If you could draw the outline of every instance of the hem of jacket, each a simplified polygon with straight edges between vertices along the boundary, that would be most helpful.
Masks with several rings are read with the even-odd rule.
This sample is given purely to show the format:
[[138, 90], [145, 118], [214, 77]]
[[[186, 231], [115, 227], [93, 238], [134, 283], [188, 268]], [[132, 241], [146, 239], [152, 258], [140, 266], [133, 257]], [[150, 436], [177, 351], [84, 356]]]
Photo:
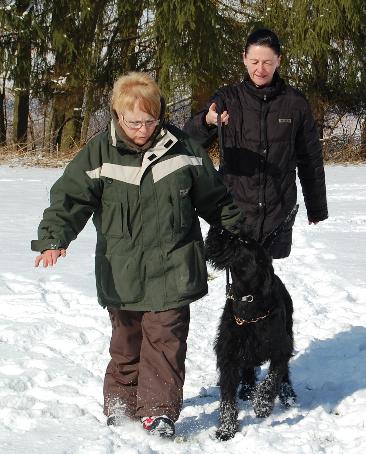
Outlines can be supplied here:
[[152, 308], [151, 303], [144, 302], [126, 303], [122, 303], [121, 301], [109, 300], [98, 297], [98, 303], [104, 308], [110, 307], [114, 309], [124, 310], [129, 311], [139, 311], [158, 312], [167, 310], [174, 309], [185, 306], [196, 301], [200, 299], [208, 293], [208, 286], [205, 289], [196, 295], [187, 297], [183, 297], [178, 300], [168, 302], [161, 306]]

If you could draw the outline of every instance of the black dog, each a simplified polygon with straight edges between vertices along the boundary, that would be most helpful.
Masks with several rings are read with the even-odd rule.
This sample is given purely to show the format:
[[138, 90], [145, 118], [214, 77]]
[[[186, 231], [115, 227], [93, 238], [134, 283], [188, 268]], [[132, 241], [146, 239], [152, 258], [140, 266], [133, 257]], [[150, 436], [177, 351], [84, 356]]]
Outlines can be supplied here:
[[[293, 304], [290, 296], [281, 280], [274, 273], [271, 259], [263, 247], [253, 240], [233, 235], [225, 230], [211, 227], [206, 239], [206, 252], [208, 260], [218, 269], [230, 268], [233, 283], [229, 286], [225, 308], [222, 315], [214, 348], [217, 356], [217, 366], [219, 373], [219, 385], [221, 389], [220, 416], [220, 425], [215, 436], [221, 440], [227, 440], [233, 437], [238, 429], [236, 396], [239, 385], [243, 384], [238, 396], [244, 400], [251, 399], [257, 417], [267, 417], [272, 411], [277, 395], [283, 405], [289, 406], [296, 398], [289, 376], [288, 364], [293, 352], [293, 339], [292, 324]], [[256, 386], [255, 368], [270, 360], [268, 376]]]

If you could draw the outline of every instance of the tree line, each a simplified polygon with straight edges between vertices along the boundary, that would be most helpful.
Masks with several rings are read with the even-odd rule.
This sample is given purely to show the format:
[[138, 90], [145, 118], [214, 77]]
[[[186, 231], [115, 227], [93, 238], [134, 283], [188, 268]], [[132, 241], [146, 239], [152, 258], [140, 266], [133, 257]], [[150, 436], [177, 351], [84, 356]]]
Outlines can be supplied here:
[[278, 34], [283, 45], [282, 77], [307, 95], [311, 103], [321, 134], [347, 112], [362, 118], [363, 144], [366, 141], [366, 56], [364, 49], [366, 38], [366, 2], [360, 0], [86, 0], [0, 0], [0, 145], [11, 143], [22, 145], [31, 143], [61, 152], [84, 144], [99, 117], [108, 111], [109, 95], [114, 79], [119, 75], [131, 70], [148, 71], [156, 78], [170, 107], [184, 99], [189, 99], [189, 113], [194, 113], [204, 104], [217, 87], [240, 80], [243, 74], [242, 53], [246, 35], [256, 27], [269, 27]]

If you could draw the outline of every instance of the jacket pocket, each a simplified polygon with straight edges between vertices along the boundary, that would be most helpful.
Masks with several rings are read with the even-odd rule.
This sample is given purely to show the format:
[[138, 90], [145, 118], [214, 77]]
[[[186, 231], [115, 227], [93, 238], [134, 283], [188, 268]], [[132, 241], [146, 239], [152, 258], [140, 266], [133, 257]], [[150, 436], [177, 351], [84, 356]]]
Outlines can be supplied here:
[[185, 230], [190, 228], [192, 224], [193, 212], [193, 208], [189, 192], [189, 188], [185, 189], [180, 189], [179, 193], [180, 207], [180, 229]]
[[101, 231], [103, 235], [113, 237], [123, 237], [123, 217], [122, 204], [107, 200], [102, 200], [101, 225]]
[[131, 253], [125, 256], [116, 255], [104, 256], [100, 257], [99, 270], [97, 277], [97, 285], [101, 291], [101, 300], [110, 300], [125, 304], [137, 302], [142, 298], [144, 289], [141, 280], [140, 267], [138, 261]]
[[183, 189], [179, 189], [172, 195], [172, 199], [174, 216], [173, 229], [175, 234], [189, 231], [192, 225], [193, 215], [193, 211], [194, 209], [191, 200], [189, 192], [190, 188], [185, 188]]
[[173, 257], [178, 295], [180, 297], [192, 297], [207, 290], [207, 270], [203, 250], [203, 244], [197, 241], [193, 241], [176, 250]]
[[101, 230], [102, 234], [108, 237], [127, 238], [131, 238], [131, 235], [128, 218], [129, 212], [127, 203], [115, 202], [110, 200], [102, 199], [101, 226]]

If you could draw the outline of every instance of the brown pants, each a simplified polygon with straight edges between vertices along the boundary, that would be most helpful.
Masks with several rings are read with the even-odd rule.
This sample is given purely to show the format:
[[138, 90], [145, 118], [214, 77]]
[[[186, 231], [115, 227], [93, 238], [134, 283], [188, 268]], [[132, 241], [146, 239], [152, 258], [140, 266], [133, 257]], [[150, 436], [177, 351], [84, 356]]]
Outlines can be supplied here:
[[181, 410], [183, 398], [183, 387], [185, 375], [185, 362], [190, 315], [189, 305], [182, 308], [158, 312], [125, 311], [109, 309], [112, 328], [112, 336], [110, 346], [111, 360], [106, 371], [104, 383], [104, 413], [108, 416], [122, 412], [128, 416], [134, 418], [145, 416], [167, 415], [175, 422], [178, 418]]

